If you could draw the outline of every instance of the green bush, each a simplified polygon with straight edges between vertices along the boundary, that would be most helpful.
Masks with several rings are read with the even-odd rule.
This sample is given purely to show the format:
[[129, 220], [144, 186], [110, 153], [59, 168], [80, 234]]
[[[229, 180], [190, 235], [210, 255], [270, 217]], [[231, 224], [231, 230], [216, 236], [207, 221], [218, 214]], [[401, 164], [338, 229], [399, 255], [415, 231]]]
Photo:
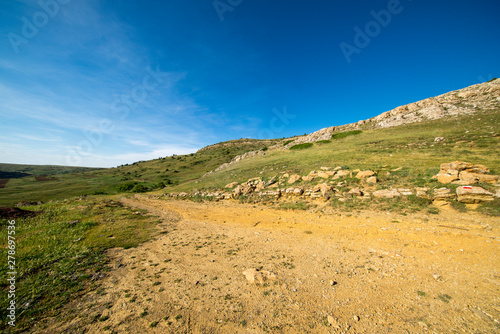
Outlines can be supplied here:
[[331, 140], [321, 140], [316, 142], [318, 144], [326, 144], [331, 143]]
[[333, 134], [331, 139], [336, 140], [334, 139], [339, 139], [344, 138], [349, 136], [361, 134], [363, 132], [360, 130], [352, 130], [354, 131], [350, 131]]
[[136, 184], [135, 182], [129, 182], [131, 183], [127, 183], [119, 185], [115, 188], [120, 192], [124, 192], [132, 190]]
[[133, 187], [132, 192], [136, 193], [140, 193], [147, 192], [149, 189], [143, 185], [142, 184], [138, 184]]
[[309, 148], [313, 146], [313, 143], [305, 143], [301, 144], [295, 145], [289, 148], [292, 150], [296, 150], [305, 149]]

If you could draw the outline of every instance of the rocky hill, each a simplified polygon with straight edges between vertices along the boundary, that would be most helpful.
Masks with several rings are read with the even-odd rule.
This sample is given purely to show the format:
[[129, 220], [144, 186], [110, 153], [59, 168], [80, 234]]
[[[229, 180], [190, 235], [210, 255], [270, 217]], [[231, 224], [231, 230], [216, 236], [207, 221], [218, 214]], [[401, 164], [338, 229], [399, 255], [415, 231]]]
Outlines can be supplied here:
[[[332, 135], [336, 133], [353, 130], [382, 128], [386, 128], [430, 120], [453, 117], [494, 109], [500, 107], [500, 79], [493, 79], [491, 81], [471, 86], [416, 102], [401, 106], [369, 119], [356, 122], [340, 126], [333, 126], [321, 129], [308, 135], [289, 138], [284, 146], [281, 142], [268, 148], [272, 149], [288, 149], [296, 145], [306, 143], [313, 143], [319, 141], [331, 139]], [[252, 151], [236, 157], [229, 163], [222, 165], [212, 172], [221, 170], [244, 159], [264, 154], [266, 153], [262, 151]]]
[[500, 107], [500, 79], [494, 79], [489, 82], [478, 84], [416, 102], [401, 106], [372, 118], [349, 124], [335, 127], [334, 126], [322, 129], [306, 136], [300, 137], [289, 143], [284, 147], [286, 148], [303, 143], [308, 143], [330, 139], [333, 133], [361, 129], [385, 128], [418, 122], [474, 113]]

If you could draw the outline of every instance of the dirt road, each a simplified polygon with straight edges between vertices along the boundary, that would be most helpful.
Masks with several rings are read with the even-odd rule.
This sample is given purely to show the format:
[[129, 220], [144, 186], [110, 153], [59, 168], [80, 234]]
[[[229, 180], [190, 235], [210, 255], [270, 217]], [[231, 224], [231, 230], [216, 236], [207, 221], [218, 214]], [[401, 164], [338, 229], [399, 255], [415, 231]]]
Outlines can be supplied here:
[[[94, 292], [72, 305], [79, 316], [66, 323], [49, 328], [47, 332], [78, 332], [82, 330], [92, 333], [385, 333], [500, 333], [500, 218], [446, 211], [438, 215], [417, 214], [405, 216], [378, 212], [366, 212], [350, 215], [336, 213], [325, 207], [322, 212], [286, 211], [232, 202], [195, 203], [187, 201], [160, 200], [137, 196], [133, 199], [122, 200], [126, 205], [147, 210], [163, 218], [162, 235], [136, 249], [112, 250], [113, 268], [103, 282], [103, 288], [98, 294]], [[242, 273], [251, 268], [274, 273], [278, 277], [260, 284], [250, 283]]]

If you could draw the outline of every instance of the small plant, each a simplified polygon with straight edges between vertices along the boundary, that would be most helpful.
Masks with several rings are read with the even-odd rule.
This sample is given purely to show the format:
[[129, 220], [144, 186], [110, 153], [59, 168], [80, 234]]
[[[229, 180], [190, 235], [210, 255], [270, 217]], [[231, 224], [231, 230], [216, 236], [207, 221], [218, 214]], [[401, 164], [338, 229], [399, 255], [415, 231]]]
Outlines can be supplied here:
[[175, 320], [180, 320], [182, 317], [182, 315], [178, 314], [175, 316]]
[[419, 290], [417, 290], [417, 294], [420, 296], [425, 297], [428, 295], [424, 292]]
[[153, 321], [155, 322], [150, 323], [149, 327], [154, 328], [155, 326], [156, 328], [159, 322], [157, 321]]
[[431, 208], [428, 208], [427, 212], [430, 214], [439, 214], [440, 210], [438, 208], [434, 207], [429, 207]]
[[439, 297], [438, 298], [444, 302], [447, 303], [449, 303], [452, 298], [452, 297], [446, 294], [441, 294], [437, 296]]
[[98, 320], [102, 322], [105, 321], [109, 319], [109, 316], [101, 316]]

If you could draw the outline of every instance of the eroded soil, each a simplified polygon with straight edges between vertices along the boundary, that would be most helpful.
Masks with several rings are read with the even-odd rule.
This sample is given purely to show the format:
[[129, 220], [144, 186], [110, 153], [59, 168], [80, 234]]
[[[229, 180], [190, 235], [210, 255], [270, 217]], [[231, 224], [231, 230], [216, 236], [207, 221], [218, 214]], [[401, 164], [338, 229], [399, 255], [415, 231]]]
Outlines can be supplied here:
[[[405, 216], [378, 212], [366, 212], [349, 215], [331, 212], [325, 207], [324, 212], [286, 211], [232, 202], [195, 203], [187, 201], [159, 200], [138, 196], [133, 199], [122, 199], [123, 204], [144, 209], [163, 218], [162, 234], [154, 240], [134, 249], [115, 249], [110, 254], [113, 260], [112, 269], [103, 281], [103, 288], [70, 305], [65, 319], [38, 324], [32, 331], [47, 333], [67, 332], [112, 333], [413, 333], [492, 333], [500, 331], [500, 218], [446, 211], [438, 215], [417, 214]], [[242, 272], [251, 267], [274, 272], [279, 279], [258, 285], [247, 281]]]

